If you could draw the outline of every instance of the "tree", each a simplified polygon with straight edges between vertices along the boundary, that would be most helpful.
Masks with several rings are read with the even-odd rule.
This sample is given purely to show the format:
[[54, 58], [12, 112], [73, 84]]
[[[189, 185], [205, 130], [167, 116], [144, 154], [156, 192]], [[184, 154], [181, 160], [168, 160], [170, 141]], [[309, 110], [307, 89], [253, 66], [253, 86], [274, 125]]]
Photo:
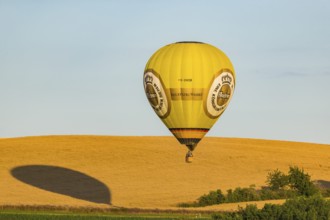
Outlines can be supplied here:
[[286, 185], [287, 187], [289, 183], [289, 177], [279, 170], [277, 169], [268, 173], [267, 179], [266, 182], [270, 188], [270, 189], [275, 190], [283, 189]]
[[311, 180], [310, 175], [304, 172], [303, 167], [301, 170], [299, 167], [295, 166], [290, 166], [289, 171], [289, 176], [288, 174], [289, 179], [289, 183], [292, 189], [295, 189], [298, 193], [299, 195], [308, 196], [306, 197], [311, 196], [317, 193], [319, 191], [318, 190]]

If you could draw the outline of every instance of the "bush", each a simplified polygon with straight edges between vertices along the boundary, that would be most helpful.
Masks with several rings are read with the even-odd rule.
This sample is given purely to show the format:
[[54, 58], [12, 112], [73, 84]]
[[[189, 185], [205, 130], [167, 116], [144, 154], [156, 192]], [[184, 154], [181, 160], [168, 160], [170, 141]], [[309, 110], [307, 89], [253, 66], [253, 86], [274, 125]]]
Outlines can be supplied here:
[[321, 193], [323, 197], [330, 197], [330, 189], [325, 189], [321, 190]]
[[296, 191], [288, 189], [287, 190], [283, 189], [276, 190], [272, 190], [268, 188], [264, 188], [259, 192], [260, 196], [260, 200], [270, 200], [285, 199], [292, 198], [296, 196], [298, 196], [297, 195]]
[[268, 173], [266, 184], [267, 182], [268, 184], [268, 186], [273, 190], [279, 190], [285, 188], [289, 183], [289, 177], [282, 172], [277, 169]]
[[302, 197], [298, 197], [294, 199], [287, 200], [283, 206], [283, 211], [282, 216], [290, 216], [294, 219], [305, 219], [326, 220], [330, 219], [330, 202], [326, 200], [319, 196], [308, 197], [310, 198]]
[[303, 169], [299, 169], [298, 167], [294, 166], [290, 166], [289, 171], [289, 175], [288, 175], [291, 188], [297, 191], [299, 195], [307, 196], [311, 196], [317, 193], [318, 193], [318, 189], [316, 187], [312, 182], [309, 174], [305, 174]]
[[201, 196], [198, 200], [197, 204], [199, 205], [197, 206], [206, 206], [211, 205], [224, 203], [226, 199], [224, 195], [223, 195], [221, 190], [219, 189], [215, 191], [210, 191], [209, 194]]
[[205, 194], [197, 199], [197, 201], [190, 203], [179, 203], [178, 206], [181, 207], [185, 208], [190, 207], [202, 207], [217, 204], [225, 203], [226, 198], [225, 197], [220, 189], [219, 189], [215, 191], [210, 191], [209, 194]]
[[253, 220], [255, 219], [259, 219], [259, 211], [256, 205], [247, 205], [245, 209], [246, 210], [242, 209], [241, 208], [240, 212], [242, 216], [243, 219], [249, 219]]
[[330, 202], [319, 196], [314, 196], [312, 197], [298, 197], [288, 200], [282, 205], [266, 204], [262, 209], [258, 209], [256, 205], [247, 205], [245, 209], [240, 208], [239, 212], [230, 213], [226, 213], [216, 214], [212, 216], [213, 219], [230, 220], [275, 220], [280, 219], [287, 220], [285, 219], [310, 220], [330, 220]]
[[275, 220], [279, 219], [279, 216], [281, 216], [282, 210], [280, 205], [270, 204], [265, 204], [265, 205], [259, 215], [259, 219], [271, 220]]
[[237, 213], [216, 213], [212, 215], [212, 219], [217, 220], [243, 220], [243, 218], [241, 214]]
[[233, 190], [228, 190], [227, 193], [226, 202], [229, 203], [237, 202], [252, 201], [256, 201], [260, 200], [260, 197], [258, 193], [255, 189], [254, 187], [244, 188], [243, 188], [238, 187]]

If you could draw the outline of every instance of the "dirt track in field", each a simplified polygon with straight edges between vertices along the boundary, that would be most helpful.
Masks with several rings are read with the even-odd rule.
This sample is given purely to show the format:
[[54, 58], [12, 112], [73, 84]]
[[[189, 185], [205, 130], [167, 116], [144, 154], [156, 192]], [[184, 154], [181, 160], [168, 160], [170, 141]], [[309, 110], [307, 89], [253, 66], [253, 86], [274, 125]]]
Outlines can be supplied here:
[[[200, 196], [208, 192], [219, 188], [223, 190], [240, 186], [247, 187], [254, 183], [257, 187], [265, 185], [265, 180], [268, 172], [277, 168], [287, 173], [289, 165], [296, 165], [302, 168], [312, 176], [312, 180], [322, 180], [330, 185], [330, 145], [249, 139], [229, 138], [204, 138], [194, 152], [194, 162], [190, 164], [184, 163], [185, 148], [172, 137], [127, 137], [105, 136], [43, 136], [41, 137], [31, 137], [0, 139], [0, 205], [42, 205], [108, 208], [109, 207], [174, 209], [177, 203], [193, 201]], [[201, 210], [231, 210], [237, 208], [237, 204], [223, 204], [223, 205], [201, 208]]]

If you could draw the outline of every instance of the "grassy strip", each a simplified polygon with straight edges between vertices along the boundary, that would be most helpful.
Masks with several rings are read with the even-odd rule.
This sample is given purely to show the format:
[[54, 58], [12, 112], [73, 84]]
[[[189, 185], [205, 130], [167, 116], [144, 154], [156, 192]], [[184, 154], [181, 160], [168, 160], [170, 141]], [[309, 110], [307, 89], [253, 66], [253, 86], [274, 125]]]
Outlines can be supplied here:
[[113, 220], [117, 219], [122, 220], [146, 220], [155, 219], [159, 220], [182, 219], [194, 219], [205, 220], [206, 218], [198, 218], [178, 217], [174, 217], [152, 216], [106, 216], [84, 215], [72, 215], [66, 214], [60, 215], [48, 214], [50, 215], [44, 214], [38, 214], [8, 213], [1, 213], [0, 215], [0, 219], [3, 220], [9, 220], [7, 219], [14, 220], [65, 220]]
[[113, 207], [105, 208], [91, 207], [87, 207], [63, 206], [40, 205], [0, 205], [0, 213], [9, 212], [24, 212], [28, 213], [28, 212], [32, 213], [36, 212], [41, 213], [48, 213], [67, 214], [65, 213], [73, 214], [71, 213], [78, 214], [110, 214], [112, 215], [117, 214], [121, 215], [122, 214], [126, 215], [129, 214], [135, 214], [133, 215], [139, 214], [144, 215], [142, 214], [152, 215], [154, 214], [158, 216], [163, 215], [169, 216], [171, 213], [175, 216], [182, 215], [212, 215], [213, 211], [204, 210], [172, 209], [151, 209], [135, 208]]
[[111, 220], [117, 219], [124, 220], [144, 220], [144, 219], [148, 220], [152, 219], [163, 220], [170, 220], [170, 219], [174, 220], [193, 219], [197, 219], [202, 220], [211, 219], [211, 216], [205, 217], [186, 215], [177, 215], [169, 214], [168, 216], [164, 214], [162, 215], [138, 215], [140, 214], [132, 215], [127, 215], [123, 214], [119, 215], [107, 215], [101, 214], [103, 215], [91, 214], [73, 214], [45, 213], [29, 212], [31, 213], [17, 212], [0, 212], [0, 220], [5, 219], [16, 220], [64, 220], [62, 219], [73, 220]]
[[0, 220], [4, 219], [35, 220], [43, 219], [50, 220], [60, 220], [64, 219], [73, 220], [79, 219], [86, 220], [84, 219], [98, 220], [115, 219], [140, 220], [144, 219], [151, 220], [149, 219], [165, 220], [174, 219], [172, 220], [194, 219], [198, 219], [202, 220], [211, 219], [211, 212], [202, 214], [201, 212], [195, 213], [190, 211], [186, 212], [176, 212], [176, 210], [156, 210], [127, 209], [115, 209], [85, 208], [53, 206], [0, 206]]
[[66, 214], [60, 215], [48, 214], [50, 215], [44, 214], [38, 214], [8, 213], [1, 213], [0, 215], [0, 219], [3, 220], [9, 220], [7, 219], [14, 220], [65, 220], [113, 220], [117, 219], [122, 220], [148, 220], [152, 219], [163, 220], [172, 220], [176, 219], [180, 220], [187, 219], [195, 219], [199, 220], [212, 219], [210, 218], [206, 218], [184, 217], [176, 217], [170, 216], [172, 217], [156, 216], [106, 216], [84, 215], [72, 215]]

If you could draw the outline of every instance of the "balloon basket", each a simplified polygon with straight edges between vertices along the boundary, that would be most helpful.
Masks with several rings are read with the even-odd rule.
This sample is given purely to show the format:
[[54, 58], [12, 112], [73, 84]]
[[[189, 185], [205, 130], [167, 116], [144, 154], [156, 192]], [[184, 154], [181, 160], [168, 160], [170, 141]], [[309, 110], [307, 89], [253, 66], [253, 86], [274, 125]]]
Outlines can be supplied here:
[[192, 163], [193, 161], [193, 157], [191, 156], [189, 156], [185, 158], [187, 164], [188, 163]]

